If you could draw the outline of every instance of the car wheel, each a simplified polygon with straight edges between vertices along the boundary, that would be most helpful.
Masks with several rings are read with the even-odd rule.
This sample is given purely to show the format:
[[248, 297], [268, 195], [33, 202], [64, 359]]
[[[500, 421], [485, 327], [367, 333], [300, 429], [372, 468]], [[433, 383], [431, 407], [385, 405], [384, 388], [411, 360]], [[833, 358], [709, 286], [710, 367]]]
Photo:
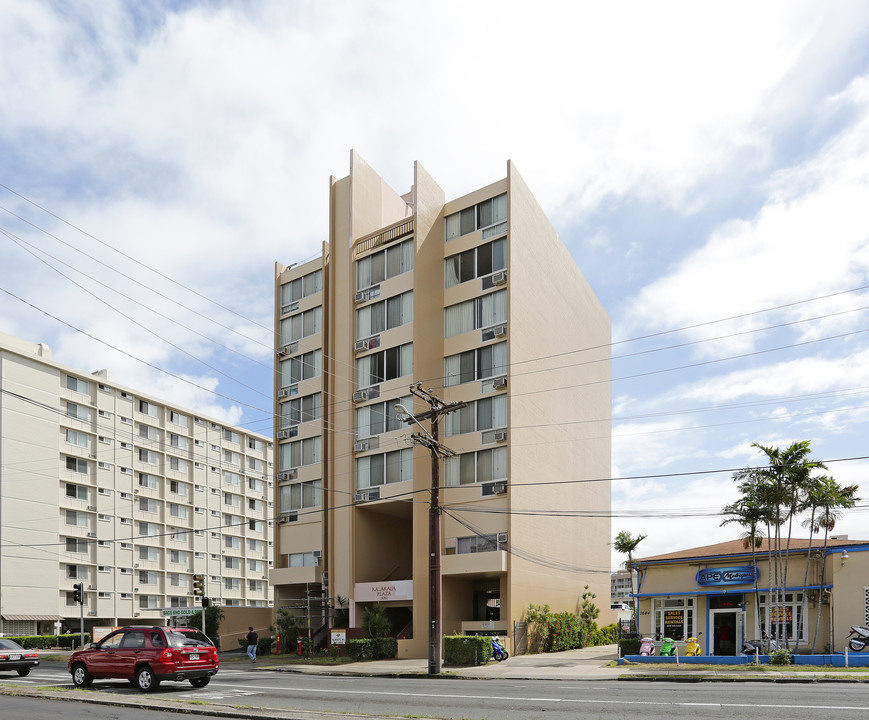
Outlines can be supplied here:
[[194, 688], [198, 688], [205, 687], [210, 681], [210, 677], [204, 677], [200, 678], [190, 679], [190, 683]]
[[81, 688], [88, 687], [92, 684], [93, 678], [83, 663], [76, 663], [71, 670], [72, 680], [74, 685]]
[[143, 666], [136, 672], [136, 685], [141, 692], [149, 692], [155, 690], [159, 687], [160, 681], [154, 676], [153, 672], [149, 666]]
[[21, 669], [17, 670], [18, 675], [23, 677], [29, 675], [31, 669], [27, 668], [23, 668], [25, 669]]

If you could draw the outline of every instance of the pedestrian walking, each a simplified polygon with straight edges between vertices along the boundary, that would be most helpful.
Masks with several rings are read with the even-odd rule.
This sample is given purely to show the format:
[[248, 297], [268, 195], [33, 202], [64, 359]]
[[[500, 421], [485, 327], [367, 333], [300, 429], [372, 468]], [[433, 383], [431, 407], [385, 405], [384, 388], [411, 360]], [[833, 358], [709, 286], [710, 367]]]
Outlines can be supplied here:
[[252, 626], [249, 626], [249, 631], [246, 636], [248, 644], [246, 652], [252, 663], [256, 663], [256, 657], [258, 641], [258, 635], [254, 630]]

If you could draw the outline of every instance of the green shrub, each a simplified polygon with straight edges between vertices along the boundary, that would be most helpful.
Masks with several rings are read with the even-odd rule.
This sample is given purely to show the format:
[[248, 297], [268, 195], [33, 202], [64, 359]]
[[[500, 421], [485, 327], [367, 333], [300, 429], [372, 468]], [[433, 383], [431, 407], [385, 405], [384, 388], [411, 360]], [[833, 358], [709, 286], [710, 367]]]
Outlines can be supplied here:
[[475, 665], [486, 664], [492, 656], [492, 643], [491, 638], [484, 636], [458, 635], [456, 636], [447, 636], [443, 637], [444, 659], [444, 665]]
[[562, 612], [551, 615], [548, 625], [547, 641], [544, 648], [546, 652], [556, 652], [583, 647], [583, 637], [586, 633], [582, 619], [574, 613]]
[[[79, 647], [80, 634], [67, 634], [63, 635], [13, 636], [8, 638], [20, 644], [24, 649], [38, 649], [36, 650], [50, 649], [56, 647], [66, 648]], [[91, 635], [85, 632], [84, 640], [86, 646], [91, 640]]]
[[775, 665], [788, 665], [793, 664], [793, 653], [789, 650], [785, 648], [775, 650], [770, 653], [770, 664]]
[[632, 655], [639, 655], [641, 642], [640, 638], [624, 638], [618, 641], [621, 656]]
[[593, 632], [591, 645], [606, 645], [618, 643], [620, 636], [620, 631], [619, 626], [616, 622], [599, 629], [597, 629]]

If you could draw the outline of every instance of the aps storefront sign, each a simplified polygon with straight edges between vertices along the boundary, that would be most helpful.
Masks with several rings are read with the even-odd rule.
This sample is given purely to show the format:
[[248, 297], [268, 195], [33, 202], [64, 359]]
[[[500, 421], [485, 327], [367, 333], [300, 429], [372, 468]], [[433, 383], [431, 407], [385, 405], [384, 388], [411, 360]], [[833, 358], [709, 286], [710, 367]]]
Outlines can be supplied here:
[[710, 568], [702, 569], [697, 572], [696, 581], [698, 585], [705, 586], [724, 586], [750, 584], [755, 582], [759, 576], [759, 571], [754, 566], [736, 566], [738, 567], [715, 568]]

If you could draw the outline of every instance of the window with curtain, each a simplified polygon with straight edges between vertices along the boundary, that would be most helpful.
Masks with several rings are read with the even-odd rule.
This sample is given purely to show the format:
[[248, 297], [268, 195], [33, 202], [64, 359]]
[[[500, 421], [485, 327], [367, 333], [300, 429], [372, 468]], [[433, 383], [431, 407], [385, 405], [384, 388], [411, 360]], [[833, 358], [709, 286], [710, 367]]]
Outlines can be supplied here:
[[498, 395], [493, 397], [478, 400], [459, 410], [448, 414], [444, 418], [444, 431], [446, 436], [456, 435], [471, 432], [507, 427], [507, 395]]
[[445, 474], [445, 485], [450, 486], [458, 486], [507, 479], [507, 448], [499, 447], [454, 456], [446, 458], [444, 462]]
[[450, 306], [445, 309], [445, 337], [452, 337], [472, 330], [490, 327], [507, 321], [507, 293], [505, 289], [494, 292]]
[[362, 489], [392, 483], [412, 480], [413, 465], [411, 447], [399, 450], [356, 459], [356, 489]]
[[457, 385], [476, 380], [481, 380], [500, 375], [505, 373], [507, 368], [507, 348], [506, 343], [502, 342], [467, 351], [445, 358], [445, 387]]
[[285, 306], [322, 290], [322, 270], [318, 270], [281, 285], [281, 305]]
[[281, 379], [281, 386], [286, 387], [314, 377], [320, 376], [322, 371], [322, 354], [320, 349], [287, 359], [280, 363]]
[[290, 400], [281, 404], [281, 429], [286, 428], [290, 426], [318, 419], [322, 416], [322, 398], [321, 393], [315, 393], [313, 394]]
[[413, 322], [413, 292], [410, 291], [363, 307], [356, 311], [356, 339], [362, 339], [399, 326]]
[[448, 241], [453, 239], [490, 226], [505, 222], [507, 218], [507, 194], [505, 193], [445, 217], [445, 240]]
[[295, 341], [318, 333], [322, 331], [322, 306], [316, 307], [280, 320], [280, 341], [282, 345], [288, 344]]
[[281, 513], [298, 510], [322, 506], [322, 480], [317, 480], [281, 485], [279, 489], [279, 508]]
[[414, 249], [414, 241], [411, 239], [359, 259], [356, 263], [356, 271], [357, 291], [380, 283], [387, 279], [400, 275], [413, 269]]
[[407, 375], [412, 374], [413, 354], [413, 347], [411, 342], [400, 346], [387, 349], [356, 359], [356, 380], [357, 388], [366, 387]]
[[284, 444], [280, 446], [280, 470], [284, 470], [312, 464], [322, 461], [321, 436], [317, 436]]
[[401, 404], [409, 409], [413, 407], [413, 399], [412, 395], [356, 408], [356, 435], [358, 439], [396, 430], [406, 427], [405, 423], [398, 418], [394, 408], [395, 404]]
[[445, 258], [445, 287], [448, 288], [466, 282], [475, 278], [482, 277], [506, 268], [506, 238], [500, 239], [486, 243], [466, 251]]

